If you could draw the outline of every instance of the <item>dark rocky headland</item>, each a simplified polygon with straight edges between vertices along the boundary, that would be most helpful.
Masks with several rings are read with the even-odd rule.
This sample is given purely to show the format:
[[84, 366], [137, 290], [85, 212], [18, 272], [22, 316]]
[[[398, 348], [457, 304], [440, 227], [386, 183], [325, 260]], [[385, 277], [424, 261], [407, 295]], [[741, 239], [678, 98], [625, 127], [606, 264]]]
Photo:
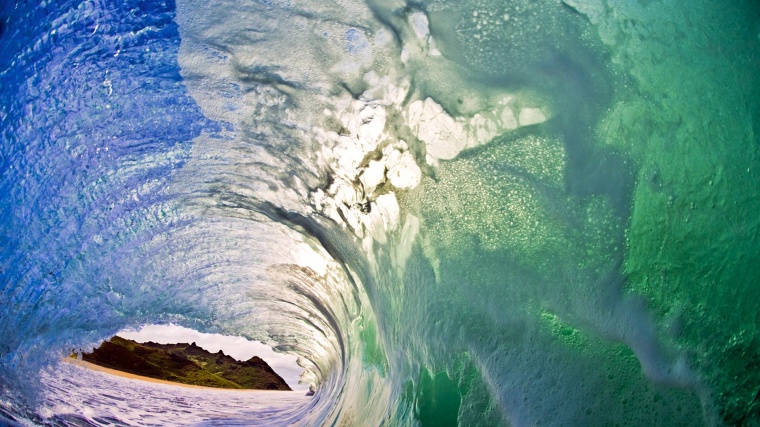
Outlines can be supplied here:
[[85, 361], [105, 367], [147, 377], [187, 384], [219, 388], [240, 389], [291, 390], [285, 381], [263, 360], [256, 356], [244, 362], [238, 361], [222, 352], [211, 353], [193, 343], [161, 344], [150, 342], [141, 344], [115, 335], [111, 340], [105, 342], [91, 353], [83, 353], [82, 357]]

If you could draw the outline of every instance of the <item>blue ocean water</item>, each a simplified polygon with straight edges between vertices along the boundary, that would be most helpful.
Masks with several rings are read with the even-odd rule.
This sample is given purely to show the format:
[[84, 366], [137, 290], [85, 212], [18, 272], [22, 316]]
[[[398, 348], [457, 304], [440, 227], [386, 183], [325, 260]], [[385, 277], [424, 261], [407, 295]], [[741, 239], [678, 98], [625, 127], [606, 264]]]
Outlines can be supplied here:
[[[758, 118], [760, 92], [760, 10], [749, 0], [722, 6], [709, 1], [631, 0], [358, 2], [251, 0], [120, 1], [2, 2], [0, 15], [0, 423], [15, 425], [145, 425], [152, 416], [159, 425], [754, 425], [760, 423], [759, 243]], [[88, 349], [126, 328], [166, 323], [258, 340], [300, 358], [302, 381], [317, 389], [313, 399], [288, 394], [279, 401], [130, 382], [60, 362], [69, 353]]]

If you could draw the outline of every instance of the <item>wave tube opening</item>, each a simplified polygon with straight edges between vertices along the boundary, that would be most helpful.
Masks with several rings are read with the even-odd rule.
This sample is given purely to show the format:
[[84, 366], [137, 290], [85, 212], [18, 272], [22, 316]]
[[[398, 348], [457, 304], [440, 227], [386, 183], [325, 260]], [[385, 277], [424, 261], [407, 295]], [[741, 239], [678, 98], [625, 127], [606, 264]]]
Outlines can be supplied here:
[[[54, 0], [0, 5], [0, 249], [0, 422], [15, 425], [468, 425], [753, 425], [760, 419], [756, 277], [760, 277], [757, 194], [760, 29], [756, 7], [746, 0], [725, 8], [710, 2], [580, 0], [542, 1], [302, 1], [254, 0], [126, 2]], [[59, 363], [71, 349], [88, 349], [123, 330], [153, 324], [173, 324], [203, 332], [244, 337], [296, 357], [316, 395], [308, 399], [282, 398], [277, 407], [235, 395], [134, 385]], [[124, 405], [119, 392], [142, 404]]]
[[210, 353], [216, 353], [220, 351], [225, 355], [229, 356], [240, 362], [244, 362], [254, 356], [261, 357], [293, 390], [309, 390], [309, 384], [300, 383], [300, 375], [304, 371], [298, 364], [297, 357], [275, 352], [271, 347], [259, 342], [251, 341], [239, 336], [235, 337], [218, 334], [206, 334], [190, 329], [171, 324], [167, 325], [144, 325], [137, 329], [128, 329], [117, 332], [116, 336], [139, 343], [174, 344], [181, 343], [188, 344], [193, 343]]

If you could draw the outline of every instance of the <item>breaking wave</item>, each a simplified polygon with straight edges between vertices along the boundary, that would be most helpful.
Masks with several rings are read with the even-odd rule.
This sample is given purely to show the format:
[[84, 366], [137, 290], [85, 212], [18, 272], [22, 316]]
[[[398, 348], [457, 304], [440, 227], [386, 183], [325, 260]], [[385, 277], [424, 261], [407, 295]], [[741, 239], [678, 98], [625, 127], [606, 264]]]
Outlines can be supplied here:
[[710, 2], [567, 0], [560, 2], [509, 1], [349, 2], [255, 0], [120, 2], [50, 0], [41, 4], [4, 4], [0, 17], [0, 121], [2, 125], [0, 233], [0, 422], [24, 425], [139, 425], [144, 414], [203, 398], [194, 391], [163, 392], [142, 385], [124, 395], [154, 396], [155, 402], [121, 412], [107, 403], [123, 384], [116, 379], [66, 380], [83, 374], [59, 361], [73, 350], [88, 349], [122, 329], [170, 322], [202, 331], [244, 336], [298, 356], [315, 398], [290, 401], [281, 411], [234, 399], [209, 397], [214, 412], [163, 418], [161, 423], [347, 425], [740, 425], [760, 420], [756, 307], [760, 300], [751, 280], [759, 277], [757, 194], [760, 26], [750, 1], [721, 9]]

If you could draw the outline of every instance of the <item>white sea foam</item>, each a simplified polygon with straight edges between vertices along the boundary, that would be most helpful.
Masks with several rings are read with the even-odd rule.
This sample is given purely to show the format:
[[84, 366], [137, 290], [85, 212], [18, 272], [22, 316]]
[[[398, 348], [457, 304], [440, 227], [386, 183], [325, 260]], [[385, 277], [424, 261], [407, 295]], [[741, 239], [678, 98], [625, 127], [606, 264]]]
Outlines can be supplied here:
[[519, 122], [521, 126], [528, 126], [537, 124], [542, 123], [547, 120], [544, 114], [539, 108], [534, 108], [526, 107], [521, 110], [519, 114]]
[[257, 425], [276, 426], [290, 425], [307, 411], [313, 400], [302, 391], [245, 391], [175, 386], [116, 376], [66, 363], [61, 363], [54, 370], [43, 373], [42, 380], [47, 392], [43, 395], [39, 414], [48, 421], [66, 416], [84, 418], [88, 422], [96, 425], [125, 424], [135, 426], [240, 425], [253, 426]]
[[[436, 166], [440, 160], [454, 160], [462, 151], [487, 143], [497, 136], [523, 126], [537, 124], [547, 120], [547, 113], [542, 109], [533, 107], [521, 109], [519, 124], [513, 110], [517, 99], [515, 95], [501, 95], [501, 100], [490, 109], [468, 116], [453, 116], [431, 97], [404, 102], [410, 92], [409, 81], [392, 70], [384, 76], [371, 69], [362, 78], [369, 86], [360, 99], [351, 100], [344, 98], [330, 102], [335, 107], [323, 109], [323, 115], [337, 118], [342, 125], [341, 133], [316, 124], [309, 132], [320, 143], [322, 160], [329, 168], [334, 178], [329, 187], [318, 189], [312, 193], [311, 200], [316, 209], [340, 223], [346, 224], [359, 238], [370, 238], [379, 243], [388, 242], [384, 234], [395, 231], [399, 219], [389, 200], [394, 191], [409, 191], [417, 187], [422, 179], [421, 159], [415, 158], [406, 142], [396, 138], [392, 131], [400, 127], [408, 127], [414, 137], [424, 145], [426, 156], [424, 160], [431, 166]], [[409, 16], [409, 24], [417, 41], [407, 41], [401, 53], [401, 62], [413, 61], [419, 66], [427, 61], [426, 57], [432, 48], [439, 55], [430, 32], [428, 18], [422, 11], [416, 11]], [[442, 68], [451, 65], [444, 62], [435, 65]], [[403, 120], [389, 123], [389, 117]], [[480, 103], [468, 100], [468, 105], [479, 105]], [[372, 247], [366, 241], [365, 247]], [[380, 196], [385, 200], [381, 205]]]

